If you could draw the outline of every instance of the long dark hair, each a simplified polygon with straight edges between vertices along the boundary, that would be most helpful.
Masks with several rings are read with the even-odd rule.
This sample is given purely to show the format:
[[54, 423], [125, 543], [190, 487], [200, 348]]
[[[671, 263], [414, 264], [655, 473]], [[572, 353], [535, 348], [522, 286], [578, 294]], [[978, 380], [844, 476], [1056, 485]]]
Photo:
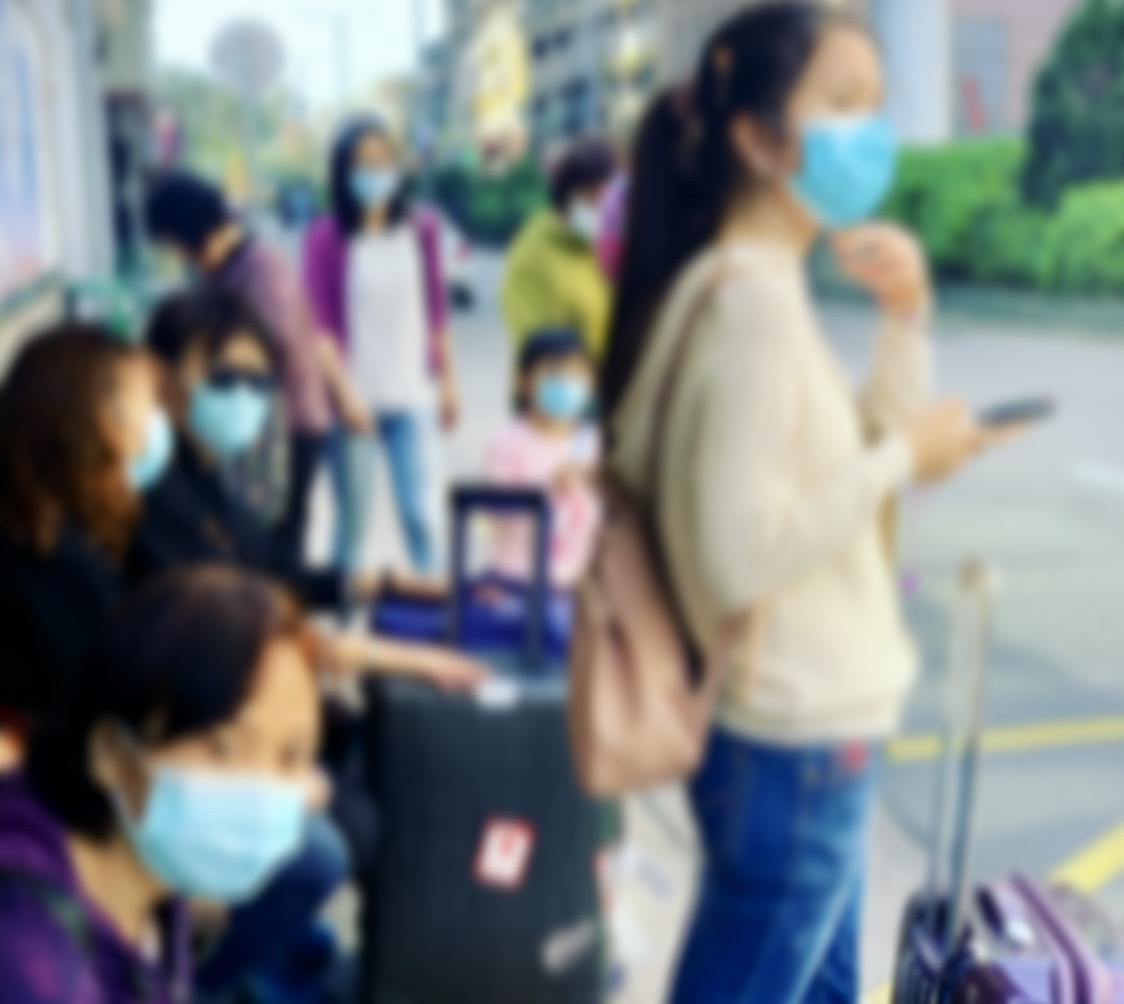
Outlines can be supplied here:
[[64, 528], [72, 525], [114, 560], [124, 553], [138, 516], [138, 503], [123, 479], [111, 475], [123, 463], [104, 432], [103, 411], [115, 392], [124, 366], [141, 362], [142, 355], [98, 326], [75, 323], [61, 325], [36, 336], [20, 353], [0, 389], [0, 531], [14, 543], [50, 554]]
[[[341, 231], [350, 238], [361, 230], [366, 210], [353, 195], [350, 179], [358, 147], [364, 139], [374, 136], [396, 147], [397, 143], [385, 123], [374, 117], [365, 117], [352, 120], [344, 126], [334, 143], [330, 158], [330, 199], [332, 212]], [[412, 210], [409, 180], [404, 178], [398, 192], [390, 204], [387, 220], [392, 227], [405, 221]]]
[[693, 81], [658, 97], [643, 120], [634, 152], [627, 231], [609, 349], [602, 373], [601, 394], [606, 416], [611, 416], [621, 402], [642, 357], [655, 314], [682, 267], [714, 238], [730, 200], [744, 182], [744, 169], [730, 143], [730, 125], [740, 115], [749, 114], [782, 136], [788, 99], [803, 76], [825, 30], [836, 24], [862, 25], [855, 16], [812, 0], [774, 0], [747, 10], [724, 24], [707, 43]]

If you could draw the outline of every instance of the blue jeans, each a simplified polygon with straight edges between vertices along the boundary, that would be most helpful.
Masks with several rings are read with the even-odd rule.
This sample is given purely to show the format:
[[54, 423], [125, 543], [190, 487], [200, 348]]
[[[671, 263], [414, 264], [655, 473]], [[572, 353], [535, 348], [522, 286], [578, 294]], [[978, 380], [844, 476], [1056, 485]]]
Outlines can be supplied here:
[[[436, 571], [437, 519], [435, 513], [433, 475], [427, 450], [433, 420], [428, 411], [379, 413], [375, 417], [378, 436], [385, 448], [397, 510], [404, 532], [411, 561], [416, 571], [429, 574]], [[374, 481], [375, 443], [372, 438], [341, 431], [336, 433], [331, 452], [332, 475], [337, 503], [337, 524], [335, 546], [336, 566], [352, 572], [358, 563], [371, 509]]]
[[197, 976], [197, 983], [204, 995], [223, 997], [271, 972], [300, 947], [316, 929], [319, 913], [330, 897], [348, 878], [352, 869], [349, 852], [335, 825], [325, 816], [315, 816], [310, 820], [305, 845], [301, 851], [254, 900], [235, 909], [227, 928], [212, 954], [204, 962]]
[[677, 981], [673, 1004], [855, 1004], [860, 999], [859, 958], [866, 836], [876, 774], [870, 746], [809, 750], [775, 748], [744, 741], [716, 729], [703, 767], [691, 787], [691, 798], [706, 853], [700, 895]]

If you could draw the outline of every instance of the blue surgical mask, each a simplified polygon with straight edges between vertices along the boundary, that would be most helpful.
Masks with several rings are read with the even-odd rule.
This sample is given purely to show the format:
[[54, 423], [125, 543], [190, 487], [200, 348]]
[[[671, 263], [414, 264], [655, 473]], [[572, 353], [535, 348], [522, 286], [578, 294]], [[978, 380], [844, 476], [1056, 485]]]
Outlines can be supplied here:
[[232, 906], [252, 899], [301, 848], [306, 828], [308, 792], [301, 786], [252, 775], [234, 775], [161, 766], [153, 769], [145, 807], [139, 818], [132, 818], [119, 796], [113, 799], [120, 822], [137, 855], [151, 873], [178, 894]]
[[898, 147], [892, 128], [883, 115], [826, 117], [807, 123], [802, 132], [802, 169], [791, 181], [792, 192], [827, 229], [842, 229], [859, 223], [872, 216], [889, 193], [895, 177]]
[[133, 490], [142, 494], [153, 488], [162, 478], [170, 465], [174, 450], [174, 431], [165, 410], [157, 408], [150, 415], [146, 433], [146, 439], [142, 453], [131, 460], [128, 466], [128, 481]]
[[205, 382], [196, 385], [191, 398], [188, 423], [193, 433], [205, 447], [219, 459], [230, 459], [248, 451], [262, 438], [269, 416], [271, 401], [269, 391], [241, 383], [222, 387]]
[[584, 242], [590, 245], [595, 245], [601, 232], [602, 219], [600, 209], [596, 204], [583, 200], [579, 200], [572, 205], [567, 214], [567, 219], [572, 232]]
[[389, 203], [398, 191], [400, 184], [400, 176], [398, 171], [392, 168], [354, 168], [350, 176], [350, 185], [353, 196], [364, 208], [379, 208]]
[[535, 403], [538, 410], [547, 417], [558, 422], [576, 422], [585, 417], [591, 405], [592, 395], [588, 381], [572, 376], [555, 375], [546, 377], [539, 382], [536, 389]]

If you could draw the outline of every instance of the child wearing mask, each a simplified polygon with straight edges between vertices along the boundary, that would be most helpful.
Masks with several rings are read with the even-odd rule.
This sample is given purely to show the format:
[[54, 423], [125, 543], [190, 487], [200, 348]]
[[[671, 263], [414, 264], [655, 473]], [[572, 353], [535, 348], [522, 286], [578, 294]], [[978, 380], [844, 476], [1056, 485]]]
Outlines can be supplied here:
[[[591, 480], [601, 454], [598, 433], [590, 423], [593, 401], [593, 366], [581, 336], [571, 329], [546, 329], [531, 336], [520, 352], [515, 400], [516, 416], [496, 437], [489, 447], [485, 471], [490, 481], [503, 486], [542, 489], [550, 495], [552, 517], [550, 563], [552, 582], [559, 589], [570, 589], [576, 584], [592, 556], [601, 517], [600, 505]], [[496, 527], [491, 567], [500, 575], [525, 580], [530, 574], [532, 550], [530, 528], [515, 520], [505, 520]]]

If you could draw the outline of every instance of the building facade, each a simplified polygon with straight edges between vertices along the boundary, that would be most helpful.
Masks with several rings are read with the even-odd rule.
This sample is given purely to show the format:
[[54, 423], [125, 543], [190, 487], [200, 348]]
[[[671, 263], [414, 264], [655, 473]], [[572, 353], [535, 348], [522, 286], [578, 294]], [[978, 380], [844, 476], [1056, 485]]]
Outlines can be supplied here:
[[960, 135], [980, 135], [1015, 132], [1024, 128], [1028, 120], [1034, 82], [1039, 69], [1069, 18], [1081, 4], [1082, 0], [955, 0], [953, 79], [952, 83], [956, 133]]
[[99, 67], [99, 9], [92, 0], [0, 0], [0, 371], [15, 350], [21, 335], [57, 311], [62, 281], [71, 278], [108, 275], [113, 266], [107, 161], [108, 146]]
[[523, 17], [532, 56], [533, 101], [531, 110], [532, 138], [541, 150], [589, 133], [628, 133], [658, 82], [659, 12], [656, 0], [524, 0]]
[[[532, 54], [533, 101], [529, 116], [532, 135], [540, 149], [591, 131], [627, 129], [658, 84], [682, 80], [693, 71], [705, 41], [720, 23], [758, 0], [448, 0], [448, 33], [443, 54], [445, 65], [455, 62], [455, 48], [471, 35], [471, 25], [486, 10], [502, 2], [516, 4]], [[953, 137], [1018, 132], [1026, 125], [1034, 77], [1062, 27], [1083, 0], [833, 0], [866, 15], [885, 55], [889, 112], [905, 143], [938, 144]]]
[[[932, 143], [960, 136], [1016, 132], [1025, 127], [1035, 74], [1064, 24], [1082, 0], [839, 0], [866, 14], [885, 52], [890, 112], [900, 133], [907, 142]], [[661, 45], [665, 77], [676, 80], [690, 72], [707, 37], [723, 21], [754, 0], [662, 0]]]

